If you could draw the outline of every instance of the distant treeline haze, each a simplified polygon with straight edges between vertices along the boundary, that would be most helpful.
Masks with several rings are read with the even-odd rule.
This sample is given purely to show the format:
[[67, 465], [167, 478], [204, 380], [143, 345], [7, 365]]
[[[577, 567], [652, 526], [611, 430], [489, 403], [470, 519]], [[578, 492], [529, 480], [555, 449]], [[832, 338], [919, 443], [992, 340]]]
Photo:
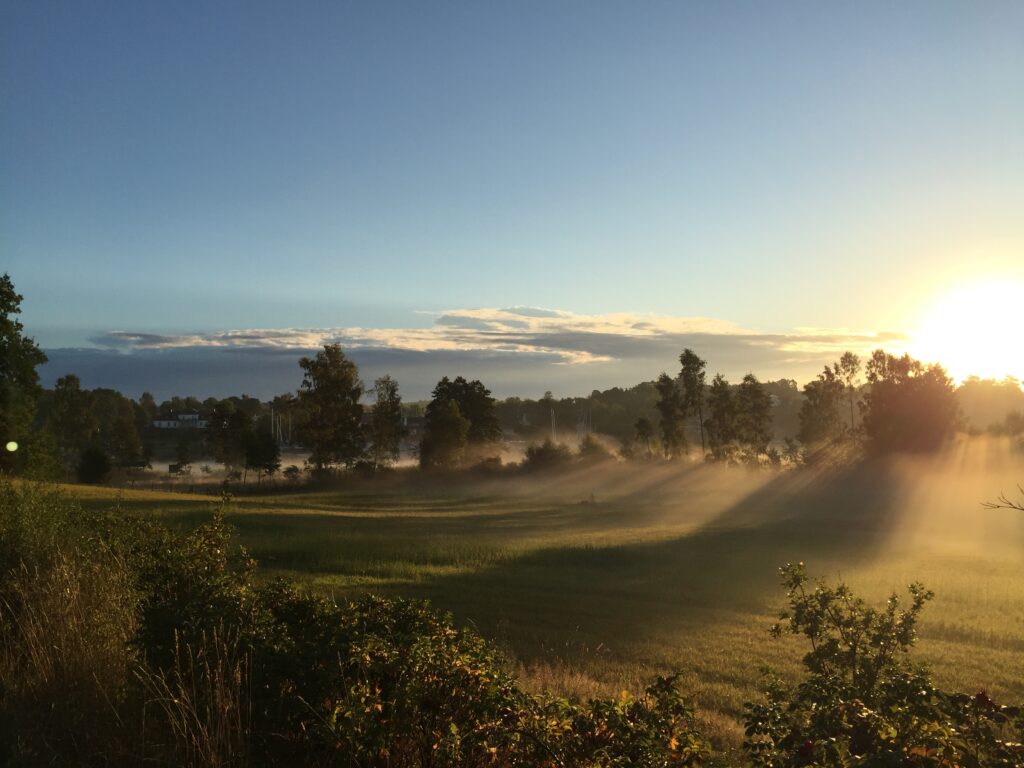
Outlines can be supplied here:
[[[571, 451], [560, 443], [578, 445], [582, 456], [607, 457], [615, 447], [623, 458], [637, 460], [699, 456], [714, 460], [749, 463], [811, 460], [838, 445], [854, 444], [876, 451], [930, 449], [957, 428], [1011, 435], [1024, 434], [1024, 392], [1017, 380], [968, 380], [956, 389], [941, 367], [877, 351], [864, 361], [848, 351], [801, 389], [793, 379], [762, 382], [751, 372], [735, 383], [708, 373], [707, 362], [691, 349], [682, 350], [677, 369], [631, 387], [594, 391], [587, 396], [495, 399], [484, 382], [444, 376], [428, 401], [403, 403], [398, 382], [386, 375], [366, 387], [357, 368], [337, 344], [299, 361], [299, 389], [264, 402], [244, 394], [221, 399], [179, 395], [159, 403], [146, 391], [135, 401], [112, 389], [84, 389], [73, 372], [61, 377], [52, 390], [40, 387], [36, 369], [46, 358], [17, 322], [21, 299], [6, 274], [0, 287], [4, 364], [2, 426], [4, 442], [17, 442], [19, 450], [3, 452], [2, 466], [35, 476], [94, 481], [105, 479], [115, 467], [140, 470], [158, 458], [185, 472], [196, 461], [221, 463], [230, 474], [268, 476], [281, 470], [281, 447], [303, 452], [310, 470], [324, 472], [336, 467], [379, 469], [414, 455], [425, 470], [494, 463], [510, 443], [526, 447], [526, 460], [539, 466], [567, 459]], [[293, 480], [300, 469], [292, 465], [287, 471]]]

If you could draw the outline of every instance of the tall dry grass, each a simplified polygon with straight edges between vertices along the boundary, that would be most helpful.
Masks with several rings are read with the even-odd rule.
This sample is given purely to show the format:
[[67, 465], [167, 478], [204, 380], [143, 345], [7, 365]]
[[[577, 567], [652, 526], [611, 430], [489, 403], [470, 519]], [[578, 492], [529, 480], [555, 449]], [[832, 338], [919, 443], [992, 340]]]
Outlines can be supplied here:
[[223, 627], [209, 634], [204, 633], [195, 644], [176, 643], [173, 667], [162, 672], [141, 666], [135, 674], [146, 693], [144, 731], [147, 725], [157, 733], [157, 741], [144, 746], [146, 751], [173, 757], [175, 765], [191, 768], [226, 768], [249, 765], [252, 714], [250, 689], [251, 657], [240, 646], [237, 636]]
[[137, 599], [123, 564], [111, 555], [87, 562], [57, 550], [48, 566], [20, 566], [6, 576], [0, 609], [0, 717], [5, 726], [18, 736], [13, 752], [30, 764], [81, 764], [117, 761], [125, 748], [121, 710], [129, 671], [137, 664], [137, 654], [131, 644], [137, 621]]

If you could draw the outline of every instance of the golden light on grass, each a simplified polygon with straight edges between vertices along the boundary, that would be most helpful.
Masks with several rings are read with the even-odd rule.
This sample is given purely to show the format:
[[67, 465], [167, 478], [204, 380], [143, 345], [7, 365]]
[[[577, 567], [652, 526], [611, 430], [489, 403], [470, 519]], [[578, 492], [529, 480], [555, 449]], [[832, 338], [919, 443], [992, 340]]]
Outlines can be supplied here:
[[913, 337], [910, 354], [924, 361], [941, 363], [955, 380], [962, 381], [972, 375], [984, 378], [1002, 378], [1009, 375], [1024, 380], [1024, 357], [1020, 355], [1019, 340], [1024, 327], [1024, 281], [1012, 278], [1002, 279], [989, 279], [960, 286], [940, 299], [928, 310]]

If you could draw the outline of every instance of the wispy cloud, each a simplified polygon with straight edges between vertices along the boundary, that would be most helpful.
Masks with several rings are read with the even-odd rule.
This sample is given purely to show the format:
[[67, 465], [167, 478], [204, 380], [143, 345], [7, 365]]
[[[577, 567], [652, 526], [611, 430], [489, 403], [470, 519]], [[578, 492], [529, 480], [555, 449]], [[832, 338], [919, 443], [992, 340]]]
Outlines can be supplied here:
[[684, 344], [721, 348], [771, 349], [794, 359], [804, 360], [848, 349], [860, 351], [882, 344], [892, 347], [906, 340], [901, 334], [854, 331], [847, 329], [800, 328], [785, 334], [766, 334], [727, 321], [703, 317], [680, 317], [631, 313], [579, 314], [544, 308], [513, 307], [446, 310], [436, 314], [430, 328], [394, 328], [248, 329], [169, 335], [114, 330], [94, 339], [97, 345], [122, 351], [199, 349], [310, 350], [335, 342], [350, 350], [391, 350], [413, 352], [471, 352], [488, 355], [542, 355], [562, 364], [581, 365], [673, 355]]
[[295, 389], [301, 380], [298, 359], [329, 343], [339, 343], [359, 367], [365, 382], [388, 373], [400, 380], [404, 397], [425, 398], [442, 375], [462, 375], [483, 380], [498, 396], [538, 396], [547, 389], [564, 396], [617, 386], [629, 386], [675, 369], [680, 350], [690, 346], [709, 361], [709, 373], [720, 372], [732, 379], [752, 370], [765, 380], [783, 377], [806, 381], [846, 349], [863, 353], [880, 346], [899, 352], [907, 340], [900, 334], [837, 329], [799, 328], [787, 333], [766, 333], [714, 318], [664, 316], [636, 313], [580, 314], [547, 308], [455, 309], [429, 314], [433, 322], [425, 328], [321, 328], [247, 329], [180, 334], [111, 331], [93, 339], [94, 346], [86, 349], [47, 349], [50, 360], [42, 372], [48, 386], [61, 374], [76, 372], [87, 387], [110, 386], [135, 395], [147, 389], [160, 397], [187, 393], [222, 396], [243, 392], [263, 397]]

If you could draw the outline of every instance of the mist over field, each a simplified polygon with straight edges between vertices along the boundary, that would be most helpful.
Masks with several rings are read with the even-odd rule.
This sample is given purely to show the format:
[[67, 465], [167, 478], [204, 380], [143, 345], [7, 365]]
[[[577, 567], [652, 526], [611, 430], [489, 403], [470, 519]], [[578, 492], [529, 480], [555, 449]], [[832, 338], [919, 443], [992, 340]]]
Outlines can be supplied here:
[[[960, 437], [936, 455], [891, 456], [852, 466], [777, 472], [693, 463], [678, 465], [600, 465], [571, 471], [485, 479], [468, 477], [437, 482], [398, 477], [383, 485], [357, 481], [338, 491], [236, 498], [228, 518], [268, 575], [287, 575], [325, 594], [348, 598], [366, 592], [424, 598], [498, 642], [517, 660], [526, 685], [577, 696], [611, 695], [640, 685], [652, 676], [679, 670], [698, 707], [698, 717], [721, 748], [736, 746], [741, 738], [742, 703], [760, 695], [762, 664], [791, 679], [800, 655], [794, 642], [770, 640], [767, 632], [783, 602], [777, 569], [788, 562], [804, 561], [813, 575], [845, 581], [874, 605], [918, 579], [937, 594], [922, 619], [917, 657], [931, 665], [938, 681], [955, 689], [983, 689], [999, 700], [1024, 697], [1024, 613], [1024, 515], [1014, 510], [986, 510], [981, 504], [1015, 488], [1024, 466], [1020, 448], [1006, 438]], [[208, 517], [209, 502], [201, 498], [128, 493], [122, 503], [187, 528]], [[111, 497], [100, 492], [90, 503], [101, 504]]]

